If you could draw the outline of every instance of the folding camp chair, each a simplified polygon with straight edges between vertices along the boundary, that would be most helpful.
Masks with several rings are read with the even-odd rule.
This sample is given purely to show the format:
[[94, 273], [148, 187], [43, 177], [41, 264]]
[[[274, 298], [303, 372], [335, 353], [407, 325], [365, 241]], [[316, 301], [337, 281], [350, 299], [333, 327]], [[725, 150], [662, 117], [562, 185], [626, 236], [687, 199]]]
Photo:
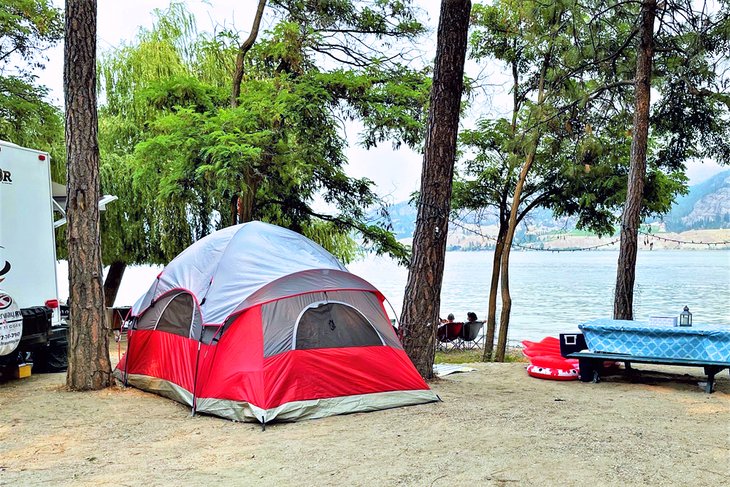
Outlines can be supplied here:
[[445, 323], [439, 326], [437, 330], [437, 350], [448, 352], [450, 350], [460, 348], [461, 336], [462, 329], [464, 324], [460, 322], [448, 322], [450, 323]]
[[485, 338], [483, 334], [480, 335], [484, 322], [482, 321], [465, 322], [461, 330], [460, 343], [461, 349], [468, 350], [483, 348]]

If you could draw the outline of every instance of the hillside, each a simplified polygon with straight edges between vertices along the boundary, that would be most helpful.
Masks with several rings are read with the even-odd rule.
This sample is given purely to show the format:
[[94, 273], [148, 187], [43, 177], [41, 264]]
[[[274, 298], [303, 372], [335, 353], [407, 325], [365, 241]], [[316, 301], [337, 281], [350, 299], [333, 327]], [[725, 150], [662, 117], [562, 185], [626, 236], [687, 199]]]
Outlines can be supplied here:
[[[662, 218], [645, 222], [652, 226], [652, 232], [662, 232], [663, 238], [672, 239], [665, 241], [658, 237], [650, 239], [654, 248], [675, 248], [679, 245], [671, 240], [688, 241], [716, 242], [728, 240], [729, 232], [718, 231], [724, 229], [730, 229], [730, 169], [690, 188], [688, 194], [678, 197], [671, 211]], [[593, 235], [575, 230], [574, 221], [570, 219], [556, 220], [550, 211], [539, 209], [532, 213], [518, 231], [516, 241], [525, 245], [549, 246], [551, 248], [582, 247], [597, 245], [606, 245], [616, 237], [599, 239]], [[449, 248], [456, 250], [467, 250], [488, 247], [494, 242], [488, 238], [497, 234], [497, 217], [487, 215], [477, 222], [465, 215], [459, 222], [450, 224]], [[416, 209], [407, 202], [392, 204], [388, 209], [391, 217], [394, 232], [399, 240], [409, 242], [415, 230]], [[682, 239], [678, 234], [692, 231]], [[699, 230], [719, 230], [705, 232]]]
[[691, 187], [689, 193], [678, 198], [670, 213], [663, 218], [668, 231], [682, 231], [700, 229], [730, 228], [730, 170], [727, 170], [698, 185]]

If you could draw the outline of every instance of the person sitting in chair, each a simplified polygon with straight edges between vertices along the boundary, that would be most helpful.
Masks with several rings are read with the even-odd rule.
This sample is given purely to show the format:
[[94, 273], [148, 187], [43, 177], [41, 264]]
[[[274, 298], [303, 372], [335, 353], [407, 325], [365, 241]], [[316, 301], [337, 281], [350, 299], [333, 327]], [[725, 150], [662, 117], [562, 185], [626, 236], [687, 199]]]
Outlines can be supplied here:
[[441, 324], [452, 323], [454, 322], [455, 317], [453, 313], [449, 313], [446, 320], [442, 319], [440, 319], [440, 322]]

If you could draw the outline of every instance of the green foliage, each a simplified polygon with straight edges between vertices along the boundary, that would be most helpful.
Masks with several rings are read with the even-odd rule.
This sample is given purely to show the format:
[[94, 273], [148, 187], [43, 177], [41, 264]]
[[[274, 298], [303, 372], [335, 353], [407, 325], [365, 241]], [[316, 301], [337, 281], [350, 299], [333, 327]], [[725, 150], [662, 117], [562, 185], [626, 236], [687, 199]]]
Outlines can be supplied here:
[[[105, 218], [104, 260], [134, 263], [167, 261], [192, 242], [217, 228], [231, 223], [238, 205], [247, 205], [251, 217], [284, 226], [310, 236], [347, 263], [357, 255], [352, 232], [359, 234], [365, 247], [406, 259], [406, 251], [387, 230], [366, 223], [365, 210], [380, 203], [369, 180], [347, 177], [342, 120], [361, 120], [365, 128], [361, 140], [368, 147], [387, 140], [414, 146], [420, 145], [429, 82], [425, 73], [405, 68], [394, 59], [382, 59], [387, 39], [410, 38], [420, 33], [420, 24], [410, 22], [412, 10], [397, 2], [278, 2], [271, 2], [272, 28], [261, 36], [248, 55], [237, 105], [229, 106], [230, 88], [238, 40], [235, 34], [224, 31], [212, 37], [196, 33], [191, 17], [180, 4], [158, 13], [159, 19], [152, 30], [140, 32], [136, 43], [103, 57], [100, 63], [100, 87], [106, 101], [101, 110], [100, 141], [103, 162], [102, 183], [105, 192], [119, 190], [120, 203]], [[347, 60], [335, 61], [327, 53], [346, 52]], [[362, 39], [371, 37], [382, 41], [365, 44]], [[329, 210], [316, 210], [324, 202]], [[339, 41], [344, 52], [332, 46]]]
[[[521, 201], [521, 218], [532, 206], [550, 208], [556, 216], [578, 216], [577, 226], [600, 234], [613, 234], [618, 212], [625, 200], [631, 138], [633, 85], [629, 80], [634, 70], [636, 5], [609, 7], [600, 2], [579, 3], [568, 0], [552, 3], [550, 9], [538, 2], [504, 0], [491, 6], [474, 5], [471, 56], [479, 61], [492, 59], [502, 63], [512, 75], [513, 118], [482, 119], [474, 130], [464, 131], [460, 138], [467, 159], [462, 169], [462, 181], [454, 193], [456, 206], [467, 209], [492, 206], [504, 209], [506, 201], [511, 201], [515, 175], [531, 148], [535, 146], [535, 162], [527, 179]], [[657, 104], [653, 121], [652, 156], [648, 162], [642, 213], [644, 217], [668, 212], [675, 196], [686, 191], [683, 161], [693, 157], [725, 153], [728, 137], [721, 141], [716, 137], [729, 129], [717, 98], [705, 97], [700, 101], [680, 94], [676, 85], [663, 81], [657, 85], [664, 94]], [[688, 68], [688, 63], [676, 63], [683, 70], [697, 71], [698, 67]], [[703, 70], [708, 73], [712, 56], [706, 57]]]
[[24, 146], [48, 151], [52, 156], [54, 177], [62, 181], [65, 156], [63, 137], [63, 119], [60, 111], [45, 100], [49, 91], [44, 87], [37, 85], [34, 71], [44, 68], [43, 51], [60, 40], [63, 34], [63, 24], [61, 12], [50, 0], [5, 0], [0, 11], [0, 138]]
[[15, 66], [21, 76], [29, 75], [32, 68], [43, 68], [43, 58], [39, 59], [39, 54], [62, 38], [63, 34], [63, 24], [61, 11], [54, 7], [52, 0], [4, 0], [3, 7], [0, 11], [0, 64], [4, 65], [18, 59], [30, 63], [25, 69], [21, 66]]
[[652, 156], [656, 163], [671, 170], [684, 172], [684, 164], [687, 160], [710, 158], [723, 164], [730, 160], [730, 80], [727, 69], [727, 61], [730, 50], [730, 5], [724, 1], [718, 10], [695, 10], [681, 2], [670, 2], [661, 20], [662, 28], [655, 34], [655, 41], [658, 47], [655, 57], [655, 71], [653, 75], [653, 83], [659, 94], [658, 100], [653, 104], [650, 120], [652, 134], [656, 142]]
[[0, 76], [0, 139], [10, 141], [19, 145], [49, 151], [53, 159], [64, 160], [63, 128], [63, 119], [60, 110], [44, 100], [47, 95], [47, 88], [37, 86], [18, 77], [6, 77]]

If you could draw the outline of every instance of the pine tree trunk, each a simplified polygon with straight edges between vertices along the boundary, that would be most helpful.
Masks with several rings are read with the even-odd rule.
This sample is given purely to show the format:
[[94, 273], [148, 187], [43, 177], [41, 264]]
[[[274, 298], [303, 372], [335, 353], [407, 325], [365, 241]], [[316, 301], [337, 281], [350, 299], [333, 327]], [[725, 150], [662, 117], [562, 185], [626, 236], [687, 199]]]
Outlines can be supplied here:
[[497, 294], [499, 286], [500, 271], [507, 225], [507, 222], [500, 222], [499, 230], [494, 252], [488, 307], [487, 326], [486, 326], [484, 351], [482, 361], [491, 361], [494, 349], [494, 341], [496, 329], [496, 308]]
[[105, 321], [102, 276], [98, 201], [100, 192], [99, 183], [99, 153], [97, 136], [96, 81], [96, 30], [97, 4], [95, 0], [66, 0], [65, 7], [64, 85], [66, 112], [67, 185], [68, 189], [67, 230], [70, 299], [69, 362], [66, 385], [73, 390], [94, 390], [109, 387], [111, 379], [111, 369], [108, 348], [108, 325]]
[[463, 83], [463, 75], [471, 1], [467, 0], [442, 0], [440, 13], [434, 74], [431, 92], [428, 127], [426, 139], [417, 219], [413, 243], [413, 254], [406, 287], [402, 314], [403, 340], [404, 347], [420, 374], [427, 379], [432, 378], [435, 349], [435, 334], [439, 316], [441, 287], [443, 274], [453, 176]]
[[622, 218], [620, 245], [614, 301], [614, 319], [633, 320], [633, 293], [638, 245], [638, 232], [640, 223], [642, 199], [646, 172], [646, 159], [648, 138], [651, 77], [653, 54], [653, 31], [657, 5], [656, 0], [645, 0], [641, 5], [640, 44], [638, 50], [635, 83], [635, 111], [633, 125], [633, 134], [626, 201]]
[[126, 267], [126, 263], [120, 261], [116, 261], [111, 264], [105, 280], [104, 281], [104, 299], [105, 307], [113, 307], [119, 290]]

